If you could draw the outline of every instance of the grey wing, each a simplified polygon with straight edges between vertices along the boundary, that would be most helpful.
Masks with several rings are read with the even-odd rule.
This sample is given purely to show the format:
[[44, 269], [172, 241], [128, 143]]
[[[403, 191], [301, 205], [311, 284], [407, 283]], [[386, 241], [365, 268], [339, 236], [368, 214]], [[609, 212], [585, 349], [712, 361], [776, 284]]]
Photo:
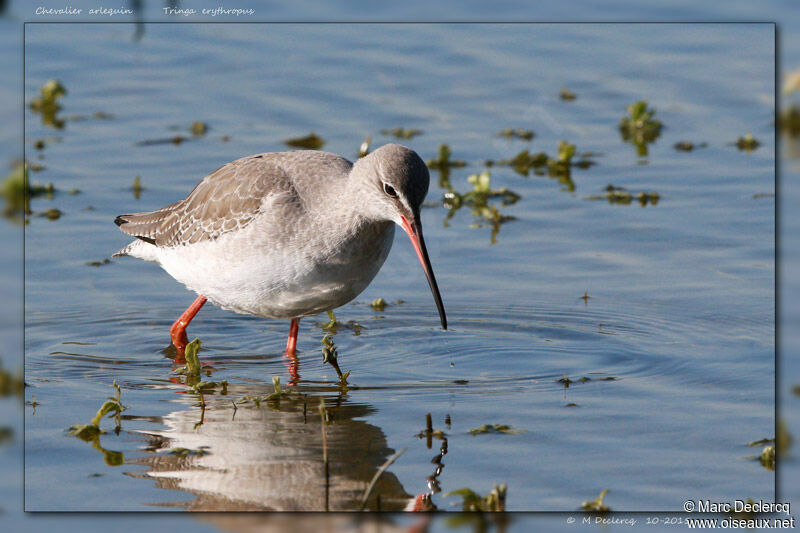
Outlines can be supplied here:
[[153, 212], [119, 215], [115, 221], [122, 231], [137, 238], [155, 245], [168, 247], [194, 243], [205, 240], [214, 239], [227, 232], [246, 226], [259, 214], [265, 199], [272, 195], [287, 195], [296, 197], [297, 193], [291, 181], [280, 165], [271, 160], [268, 153], [244, 158], [229, 163], [210, 174], [199, 183], [186, 198]]

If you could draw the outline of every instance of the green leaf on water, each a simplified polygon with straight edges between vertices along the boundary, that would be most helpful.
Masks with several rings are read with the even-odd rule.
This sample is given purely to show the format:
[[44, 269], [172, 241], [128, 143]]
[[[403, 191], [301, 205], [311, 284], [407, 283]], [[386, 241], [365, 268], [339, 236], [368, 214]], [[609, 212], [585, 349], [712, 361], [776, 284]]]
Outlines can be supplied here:
[[32, 99], [29, 106], [33, 112], [41, 114], [41, 118], [44, 125], [60, 129], [64, 127], [65, 121], [56, 116], [61, 109], [59, 102], [60, 98], [68, 93], [63, 85], [56, 79], [50, 79], [45, 84], [40, 87], [40, 95]]
[[418, 129], [397, 127], [390, 129], [385, 129], [381, 130], [382, 135], [393, 136], [402, 139], [410, 139], [423, 133], [423, 131]]
[[462, 499], [462, 510], [466, 512], [504, 512], [507, 492], [507, 484], [499, 485], [495, 484], [489, 494], [482, 496], [470, 488], [464, 488], [449, 492], [444, 494], [445, 497], [454, 496], [460, 496]]
[[604, 498], [609, 491], [608, 489], [604, 489], [600, 494], [595, 500], [585, 501], [581, 504], [581, 509], [584, 511], [589, 512], [606, 513], [610, 511], [610, 508], [604, 504]]
[[775, 470], [776, 460], [776, 451], [775, 446], [765, 446], [762, 451], [759, 457], [760, 463], [767, 469], [773, 471]]
[[647, 145], [655, 141], [660, 135], [662, 127], [662, 123], [654, 118], [655, 110], [648, 107], [647, 101], [640, 101], [628, 106], [628, 115], [621, 118], [619, 128], [623, 141], [631, 143], [637, 147], [637, 151], [640, 156], [647, 156]]
[[311, 132], [310, 134], [304, 137], [294, 138], [288, 139], [283, 142], [290, 147], [317, 150], [324, 146], [325, 142], [322, 138]]
[[165, 452], [171, 455], [182, 457], [192, 456], [201, 457], [210, 453], [203, 447], [196, 449], [191, 449], [180, 447], [176, 447], [170, 449]]
[[527, 141], [532, 140], [534, 136], [534, 132], [530, 130], [518, 128], [506, 128], [497, 133], [498, 136], [504, 137], [509, 140], [514, 139], [521, 139]]
[[201, 346], [201, 342], [199, 338], [196, 338], [186, 346], [184, 351], [186, 363], [186, 374], [190, 376], [199, 376], [201, 368], [199, 358], [197, 354]]
[[449, 145], [445, 144], [441, 144], [438, 150], [438, 154], [437, 158], [426, 161], [427, 166], [432, 169], [447, 169], [457, 167], [463, 167], [468, 164], [462, 160], [450, 160], [451, 152]]
[[377, 298], [372, 301], [371, 306], [375, 311], [382, 311], [389, 305], [384, 298]]
[[476, 428], [469, 430], [469, 433], [474, 436], [482, 434], [490, 434], [494, 433], [501, 434], [516, 434], [525, 433], [525, 431], [516, 429], [511, 426], [503, 424], [485, 424]]
[[190, 130], [194, 136], [202, 136], [206, 134], [208, 130], [208, 125], [204, 122], [200, 121], [196, 121], [191, 124]]
[[607, 200], [610, 204], [627, 205], [632, 204], [633, 200], [637, 200], [640, 206], [653, 205], [657, 205], [660, 199], [659, 193], [655, 192], [642, 191], [635, 193], [627, 190], [622, 187], [617, 187], [613, 185], [609, 184], [606, 188], [604, 193], [599, 195], [591, 195], [584, 198], [587, 200]]
[[761, 143], [756, 139], [748, 132], [745, 136], [739, 137], [736, 143], [737, 148], [743, 151], [750, 152], [758, 148]]
[[227, 394], [227, 390], [228, 382], [225, 380], [223, 380], [218, 382], [214, 381], [201, 381], [195, 384], [191, 387], [190, 392], [201, 393], [212, 391], [218, 388], [221, 388], [220, 394]]
[[575, 153], [576, 149], [575, 145], [571, 144], [563, 140], [558, 142], [558, 160], [563, 163], [569, 164], [571, 160]]
[[565, 87], [560, 89], [559, 95], [560, 99], [564, 101], [573, 101], [577, 98], [576, 94]]

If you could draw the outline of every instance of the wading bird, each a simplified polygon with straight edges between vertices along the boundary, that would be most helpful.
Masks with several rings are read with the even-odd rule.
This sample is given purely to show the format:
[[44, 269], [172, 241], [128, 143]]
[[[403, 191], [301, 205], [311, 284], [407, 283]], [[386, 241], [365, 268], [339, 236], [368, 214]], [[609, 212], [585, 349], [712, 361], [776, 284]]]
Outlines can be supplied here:
[[358, 296], [375, 277], [391, 249], [396, 224], [407, 233], [422, 265], [435, 301], [443, 329], [447, 328], [445, 312], [423, 238], [419, 209], [429, 189], [429, 172], [424, 162], [413, 150], [391, 143], [352, 163], [336, 154], [307, 150], [258, 154], [232, 161], [205, 177], [184, 199], [152, 212], [119, 215], [115, 221], [123, 232], [137, 238], [113, 256], [131, 256], [158, 263], [171, 276], [199, 295], [170, 328], [171, 341], [181, 355], [187, 343], [186, 327], [207, 300], [226, 310], [263, 317], [291, 319], [285, 355], [295, 357], [299, 318], [338, 308]]

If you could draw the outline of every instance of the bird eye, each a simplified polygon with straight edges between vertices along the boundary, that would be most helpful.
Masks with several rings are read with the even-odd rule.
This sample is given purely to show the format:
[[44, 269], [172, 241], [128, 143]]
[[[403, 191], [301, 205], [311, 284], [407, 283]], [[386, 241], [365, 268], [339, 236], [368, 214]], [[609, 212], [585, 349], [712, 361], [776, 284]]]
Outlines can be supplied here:
[[383, 183], [384, 192], [389, 196], [393, 198], [397, 198], [397, 194], [395, 190], [392, 186], [387, 183]]

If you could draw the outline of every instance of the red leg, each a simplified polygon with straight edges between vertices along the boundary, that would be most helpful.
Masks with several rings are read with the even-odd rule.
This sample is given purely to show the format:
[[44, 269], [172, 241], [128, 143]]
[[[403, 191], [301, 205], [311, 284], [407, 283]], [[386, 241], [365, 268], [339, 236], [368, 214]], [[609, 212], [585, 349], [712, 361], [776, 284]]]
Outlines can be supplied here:
[[290, 328], [289, 335], [287, 342], [285, 354], [291, 356], [296, 356], [296, 351], [297, 341], [299, 325], [299, 319], [295, 318], [291, 320], [291, 324]]
[[171, 341], [181, 355], [188, 343], [186, 331], [187, 326], [207, 300], [203, 295], [199, 295], [195, 300], [177, 320], [173, 324], [170, 329]]
[[298, 359], [296, 355], [296, 351], [299, 323], [299, 319], [291, 319], [291, 324], [286, 349], [284, 356], [288, 359], [287, 368], [290, 378], [288, 385], [291, 386], [295, 386], [299, 378], [298, 367]]

